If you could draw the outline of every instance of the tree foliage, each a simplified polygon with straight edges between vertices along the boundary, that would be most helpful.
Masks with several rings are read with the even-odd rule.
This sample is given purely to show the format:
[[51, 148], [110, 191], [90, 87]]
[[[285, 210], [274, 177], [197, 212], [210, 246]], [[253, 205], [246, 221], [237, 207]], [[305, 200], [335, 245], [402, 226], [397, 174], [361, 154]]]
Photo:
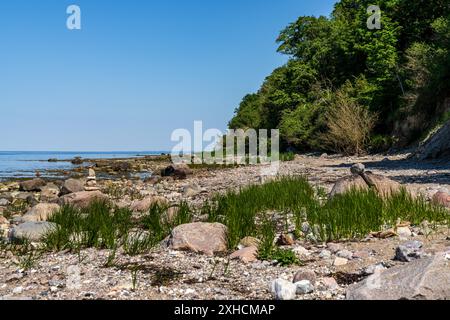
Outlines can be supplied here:
[[[287, 26], [278, 36], [279, 52], [290, 57], [289, 61], [266, 78], [259, 91], [244, 98], [229, 124], [230, 128], [280, 129], [283, 147], [295, 147], [299, 150], [320, 149], [330, 149], [330, 145], [323, 143], [322, 137], [330, 132], [330, 114], [339, 109], [343, 96], [351, 100], [351, 108], [356, 114], [365, 115], [372, 121], [378, 120], [369, 126], [374, 129], [368, 134], [374, 137], [390, 137], [409, 142], [416, 138], [412, 129], [424, 131], [433, 125], [433, 120], [439, 116], [439, 102], [448, 95], [450, 87], [450, 3], [446, 0], [381, 0], [377, 2], [382, 11], [381, 29], [370, 30], [367, 26], [368, 17], [367, 8], [374, 3], [368, 0], [341, 0], [336, 5], [330, 17], [303, 16]], [[420, 127], [405, 129], [404, 117], [415, 117]], [[353, 152], [361, 152], [359, 145]]]

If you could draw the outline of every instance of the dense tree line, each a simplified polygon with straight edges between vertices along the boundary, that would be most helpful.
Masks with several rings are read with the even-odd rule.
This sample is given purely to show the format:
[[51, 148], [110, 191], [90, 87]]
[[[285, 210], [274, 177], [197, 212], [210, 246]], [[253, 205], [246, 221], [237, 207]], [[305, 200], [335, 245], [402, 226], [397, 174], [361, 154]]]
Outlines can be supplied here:
[[450, 94], [450, 0], [375, 0], [381, 9], [381, 29], [368, 29], [367, 22], [369, 15], [366, 9], [375, 2], [371, 0], [341, 0], [336, 4], [330, 17], [316, 17], [304, 16], [287, 26], [278, 37], [279, 52], [291, 56], [287, 64], [275, 70], [265, 80], [258, 92], [245, 96], [229, 124], [230, 128], [280, 129], [283, 148], [294, 148], [299, 151], [312, 150], [330, 150], [348, 153], [360, 153], [368, 150], [379, 151], [395, 145], [404, 146], [415, 141], [443, 119], [446, 111], [442, 103]]

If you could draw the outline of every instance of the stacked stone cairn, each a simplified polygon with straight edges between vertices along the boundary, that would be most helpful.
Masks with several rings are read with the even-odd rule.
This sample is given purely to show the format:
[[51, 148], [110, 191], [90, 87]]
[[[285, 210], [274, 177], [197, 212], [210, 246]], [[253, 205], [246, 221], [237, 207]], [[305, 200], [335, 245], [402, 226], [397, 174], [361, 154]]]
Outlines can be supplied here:
[[87, 180], [86, 182], [85, 191], [98, 191], [99, 189], [97, 186], [96, 178], [96, 174], [94, 169], [90, 168], [89, 167]]

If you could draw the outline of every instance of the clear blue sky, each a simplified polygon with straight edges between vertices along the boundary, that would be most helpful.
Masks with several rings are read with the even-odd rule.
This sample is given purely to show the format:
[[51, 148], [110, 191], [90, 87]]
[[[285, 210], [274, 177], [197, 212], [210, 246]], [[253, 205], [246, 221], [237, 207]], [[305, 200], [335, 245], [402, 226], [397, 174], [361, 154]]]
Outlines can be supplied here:
[[[54, 150], [69, 151], [170, 150], [174, 144], [170, 139], [171, 132], [178, 128], [193, 129], [193, 120], [203, 120], [205, 128], [225, 129], [228, 121], [244, 95], [257, 90], [266, 76], [275, 68], [283, 64], [287, 58], [276, 52], [275, 38], [286, 25], [302, 15], [330, 15], [334, 0], [119, 0], [108, 1], [104, 0], [15, 0], [0, 2], [0, 150]], [[69, 31], [66, 27], [66, 7], [71, 4], [78, 4], [82, 11], [82, 31]]]

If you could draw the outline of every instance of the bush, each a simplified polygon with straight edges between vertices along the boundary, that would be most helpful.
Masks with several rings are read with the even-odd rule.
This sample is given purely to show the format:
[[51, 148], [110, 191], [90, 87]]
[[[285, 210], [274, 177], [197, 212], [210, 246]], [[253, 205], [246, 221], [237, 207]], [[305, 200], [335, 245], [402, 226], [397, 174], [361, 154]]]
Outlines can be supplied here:
[[366, 149], [370, 140], [370, 136], [371, 132], [374, 127], [377, 120], [377, 116], [372, 114], [367, 108], [360, 105], [357, 100], [348, 95], [344, 90], [339, 90], [336, 94], [335, 99], [325, 115], [325, 119], [328, 127], [328, 131], [322, 135], [322, 140], [326, 146], [334, 151], [343, 153], [348, 155], [361, 154], [367, 151]]

